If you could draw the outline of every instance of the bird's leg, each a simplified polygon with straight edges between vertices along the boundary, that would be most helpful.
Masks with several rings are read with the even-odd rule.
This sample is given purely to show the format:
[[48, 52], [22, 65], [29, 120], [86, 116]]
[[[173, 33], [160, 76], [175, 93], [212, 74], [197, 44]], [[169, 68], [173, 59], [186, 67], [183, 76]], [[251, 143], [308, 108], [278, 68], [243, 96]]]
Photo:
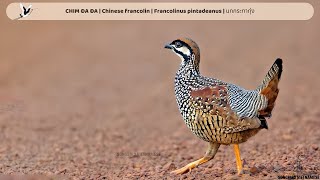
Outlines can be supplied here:
[[238, 174], [239, 176], [242, 172], [243, 166], [242, 168], [242, 163], [241, 159], [240, 154], [239, 144], [234, 144], [234, 152], [236, 157], [236, 161]]
[[204, 157], [200, 159], [190, 163], [185, 166], [181, 168], [171, 172], [171, 173], [178, 174], [182, 174], [192, 170], [193, 168], [197, 167], [197, 166], [207, 162], [213, 158], [217, 152], [220, 145], [221, 144], [216, 143], [212, 143], [210, 142], [207, 150]]

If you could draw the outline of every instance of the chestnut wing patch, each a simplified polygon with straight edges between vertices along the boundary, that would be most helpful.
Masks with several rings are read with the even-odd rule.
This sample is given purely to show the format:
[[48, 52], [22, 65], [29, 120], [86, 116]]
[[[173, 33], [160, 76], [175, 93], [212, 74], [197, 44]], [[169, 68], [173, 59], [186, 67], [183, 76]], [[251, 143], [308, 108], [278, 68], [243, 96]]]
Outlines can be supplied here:
[[240, 119], [238, 115], [232, 110], [229, 103], [228, 90], [226, 86], [222, 85], [217, 85], [219, 86], [207, 87], [202, 89], [198, 89], [191, 91], [191, 98], [190, 102], [194, 110], [194, 119], [196, 124], [202, 121], [211, 125], [213, 126], [209, 126], [211, 130], [216, 133], [233, 133], [243, 131], [257, 126], [255, 119]]
[[226, 86], [215, 86], [213, 87], [204, 87], [206, 88], [191, 91], [191, 101], [195, 108], [198, 109], [202, 110], [205, 112], [210, 112], [210, 114], [216, 114], [223, 117], [224, 118], [228, 118], [227, 113], [232, 114], [231, 109], [228, 100], [228, 95]]

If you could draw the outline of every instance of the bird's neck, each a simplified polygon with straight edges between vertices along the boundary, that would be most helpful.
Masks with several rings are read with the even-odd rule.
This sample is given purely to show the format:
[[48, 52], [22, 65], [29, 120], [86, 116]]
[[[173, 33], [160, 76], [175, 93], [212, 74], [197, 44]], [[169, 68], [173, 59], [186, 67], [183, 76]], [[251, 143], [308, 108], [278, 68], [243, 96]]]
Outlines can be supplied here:
[[180, 112], [182, 116], [185, 116], [185, 113], [183, 111], [188, 105], [187, 101], [190, 99], [191, 92], [194, 85], [198, 81], [198, 77], [200, 76], [199, 72], [194, 69], [194, 68], [183, 66], [180, 65], [180, 67], [176, 73], [175, 80], [175, 91], [176, 101], [178, 105]]
[[182, 80], [192, 80], [199, 77], [200, 75], [201, 77], [200, 73], [199, 68], [195, 66], [192, 64], [187, 64], [181, 63], [179, 68], [177, 72], [176, 73], [176, 77], [177, 77]]

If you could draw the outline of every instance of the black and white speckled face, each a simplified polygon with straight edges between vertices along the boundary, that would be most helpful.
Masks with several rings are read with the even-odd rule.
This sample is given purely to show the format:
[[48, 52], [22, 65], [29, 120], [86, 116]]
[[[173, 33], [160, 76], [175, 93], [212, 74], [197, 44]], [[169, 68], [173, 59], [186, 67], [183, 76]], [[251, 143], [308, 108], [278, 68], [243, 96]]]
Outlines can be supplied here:
[[171, 43], [165, 46], [165, 48], [170, 49], [180, 57], [182, 61], [188, 61], [190, 58], [192, 54], [192, 50], [189, 45], [184, 42], [180, 40], [176, 40]]

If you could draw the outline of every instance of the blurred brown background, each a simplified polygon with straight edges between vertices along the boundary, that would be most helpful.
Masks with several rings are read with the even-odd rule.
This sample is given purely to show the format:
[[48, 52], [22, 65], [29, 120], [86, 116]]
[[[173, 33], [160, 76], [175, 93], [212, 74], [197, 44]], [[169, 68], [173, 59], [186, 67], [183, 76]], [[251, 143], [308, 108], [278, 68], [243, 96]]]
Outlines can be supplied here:
[[[320, 28], [319, 1], [309, 1], [314, 7], [315, 13], [312, 19], [307, 21], [18, 21], [10, 21], [5, 14], [5, 7], [13, 1], [0, 1], [0, 25], [1, 29], [0, 60], [0, 173], [9, 174], [23, 173], [28, 174], [62, 175], [62, 177], [87, 178], [157, 178], [165, 176], [171, 179], [170, 171], [202, 156], [207, 144], [198, 139], [188, 130], [179, 114], [175, 100], [173, 82], [180, 60], [175, 54], [163, 48], [165, 44], [179, 37], [189, 37], [197, 41], [201, 49], [201, 70], [204, 75], [214, 77], [252, 89], [259, 85], [270, 66], [277, 57], [284, 59], [284, 71], [280, 85], [280, 93], [273, 117], [268, 121], [270, 130], [263, 130], [240, 147], [247, 171], [244, 177], [274, 179], [277, 175], [306, 174], [320, 174], [319, 159], [320, 133], [319, 56]], [[232, 147], [222, 146], [214, 160], [180, 177], [185, 178], [236, 178], [236, 167]]]

